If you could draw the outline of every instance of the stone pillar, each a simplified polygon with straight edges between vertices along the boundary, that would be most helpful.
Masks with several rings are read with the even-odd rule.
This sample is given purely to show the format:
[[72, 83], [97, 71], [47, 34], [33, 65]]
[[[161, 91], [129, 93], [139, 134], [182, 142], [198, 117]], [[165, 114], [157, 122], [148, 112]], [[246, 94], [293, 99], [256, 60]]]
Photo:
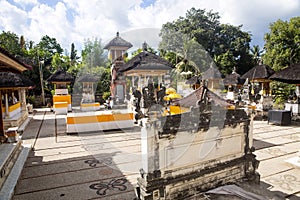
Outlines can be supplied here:
[[21, 90], [22, 89], [18, 88], [18, 99], [17, 99], [20, 103], [21, 101]]
[[4, 126], [3, 121], [2, 106], [2, 94], [0, 90], [0, 98], [1, 96], [0, 103], [0, 140], [1, 142], [4, 138]]
[[157, 131], [155, 127], [156, 122], [151, 122], [147, 119], [143, 117], [142, 122], [141, 136], [142, 158], [142, 168], [140, 172], [142, 176], [138, 180], [138, 190], [137, 192], [140, 199], [144, 200], [148, 200], [159, 199], [163, 194], [161, 173], [159, 163], [159, 145], [157, 139]]
[[22, 111], [26, 111], [27, 110], [26, 103], [26, 91], [23, 87], [21, 90], [21, 94], [19, 102], [20, 100], [21, 104], [21, 109]]
[[158, 76], [158, 90], [162, 89], [161, 88], [160, 85], [162, 82], [162, 75]]
[[9, 116], [9, 108], [8, 99], [8, 95], [9, 94], [5, 93], [5, 110], [6, 114], [5, 114], [8, 118]]
[[136, 87], [134, 85], [134, 76], [132, 76], [132, 87]]
[[158, 148], [158, 144], [156, 140], [155, 130], [152, 122], [146, 121], [149, 119], [143, 118], [142, 120], [143, 126], [141, 130], [141, 137], [142, 157], [142, 167], [145, 173], [151, 173], [154, 171], [159, 169], [159, 162], [158, 157], [156, 152]]

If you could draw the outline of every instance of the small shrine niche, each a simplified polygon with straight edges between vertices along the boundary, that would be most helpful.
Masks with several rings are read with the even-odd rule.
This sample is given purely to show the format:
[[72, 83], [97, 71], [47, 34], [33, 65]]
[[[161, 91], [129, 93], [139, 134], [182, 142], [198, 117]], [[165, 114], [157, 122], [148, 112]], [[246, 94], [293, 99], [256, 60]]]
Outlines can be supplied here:
[[82, 85], [83, 83], [83, 88], [82, 101], [80, 102], [85, 103], [90, 103], [95, 102], [94, 85], [93, 87], [94, 83], [92, 82], [83, 82]]
[[67, 84], [69, 83], [65, 82], [54, 82], [55, 94], [56, 95], [68, 95], [68, 89]]
[[82, 111], [86, 111], [99, 110], [100, 108], [100, 104], [99, 102], [95, 102], [95, 96], [96, 84], [98, 80], [97, 78], [89, 74], [86, 74], [79, 77], [78, 82], [82, 83], [82, 97], [80, 105]]
[[54, 85], [54, 89], [55, 91], [53, 97], [53, 111], [57, 114], [65, 114], [69, 111], [72, 111], [72, 105], [71, 96], [68, 91], [68, 86], [74, 79], [72, 75], [60, 69], [59, 69], [46, 80]]

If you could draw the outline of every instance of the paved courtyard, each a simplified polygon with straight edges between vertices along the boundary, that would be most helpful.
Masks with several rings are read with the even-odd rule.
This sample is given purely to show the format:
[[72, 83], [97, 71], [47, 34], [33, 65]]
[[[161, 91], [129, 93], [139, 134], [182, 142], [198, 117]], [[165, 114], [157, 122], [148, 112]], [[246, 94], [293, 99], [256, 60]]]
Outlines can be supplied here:
[[[105, 199], [126, 200], [135, 198], [134, 188], [136, 183], [136, 179], [139, 175], [139, 169], [141, 165], [140, 156], [140, 139], [138, 130], [118, 131], [89, 134], [69, 135], [65, 133], [66, 128], [64, 115], [55, 115], [48, 110], [38, 110], [33, 116], [28, 128], [24, 131], [23, 138], [24, 144], [30, 144], [33, 148], [28, 158], [17, 185], [13, 199], [16, 200], [25, 200], [72, 199]], [[285, 161], [296, 156], [300, 148], [300, 125], [284, 126], [278, 126], [269, 124], [265, 121], [254, 121], [254, 145], [256, 149], [255, 153], [260, 161], [259, 170], [261, 177], [261, 185], [242, 185], [244, 189], [248, 189], [271, 199], [289, 199], [293, 200], [300, 199], [300, 168], [296, 168]]]

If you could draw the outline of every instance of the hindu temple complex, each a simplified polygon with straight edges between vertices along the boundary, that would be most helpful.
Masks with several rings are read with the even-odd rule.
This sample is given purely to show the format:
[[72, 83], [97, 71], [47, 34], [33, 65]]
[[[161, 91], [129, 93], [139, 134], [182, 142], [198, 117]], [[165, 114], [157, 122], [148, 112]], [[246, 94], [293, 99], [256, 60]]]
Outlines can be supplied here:
[[[121, 37], [118, 31], [116, 36], [104, 46], [111, 62], [110, 69], [111, 73], [109, 102], [105, 106], [96, 101], [95, 94], [97, 78], [87, 73], [82, 73], [76, 80], [80, 86], [80, 105], [72, 105], [72, 95], [68, 86], [75, 80], [69, 73], [59, 69], [46, 80], [55, 86], [52, 98], [52, 106], [47, 110], [32, 113], [30, 120], [26, 99], [26, 91], [34, 84], [22, 76], [22, 72], [32, 68], [13, 57], [4, 50], [0, 48], [0, 92], [1, 100], [0, 137], [2, 142], [10, 145], [10, 150], [2, 150], [6, 155], [1, 154], [5, 162], [0, 166], [1, 173], [0, 186], [11, 189], [0, 191], [0, 199], [38, 199], [44, 195], [52, 199], [64, 198], [69, 199], [137, 199], [141, 200], [176, 199], [210, 199], [209, 195], [221, 198], [223, 194], [229, 195], [230, 192], [242, 199], [254, 199], [263, 200], [272, 197], [272, 193], [266, 193], [260, 186], [263, 174], [264, 181], [268, 180], [264, 175], [265, 171], [260, 170], [260, 162], [268, 159], [268, 153], [281, 155], [284, 149], [278, 149], [262, 152], [262, 148], [273, 148], [277, 145], [258, 140], [265, 137], [260, 131], [258, 137], [255, 132], [262, 127], [254, 129], [254, 118], [258, 115], [268, 116], [268, 126], [277, 125], [291, 125], [291, 113], [299, 116], [299, 77], [289, 76], [290, 70], [276, 73], [267, 65], [259, 64], [243, 75], [238, 74], [235, 70], [224, 78], [212, 62], [202, 73], [183, 80], [188, 92], [177, 86], [177, 80], [171, 78], [176, 66], [160, 56], [149, 51], [146, 41], [141, 46], [141, 51], [127, 61], [124, 57], [133, 45]], [[273, 110], [270, 83], [273, 79], [297, 85], [296, 93], [298, 97], [292, 101], [287, 102], [283, 111]], [[286, 152], [285, 157], [293, 154], [288, 163], [296, 167], [300, 159], [296, 152]], [[15, 172], [13, 165], [14, 161], [24, 170], [17, 172], [17, 180], [11, 180], [10, 174]], [[287, 113], [290, 118], [278, 119], [277, 115]], [[299, 72], [299, 64], [286, 69]], [[236, 185], [251, 185], [244, 190]], [[8, 186], [8, 181], [13, 182], [13, 187]], [[23, 155], [22, 162], [16, 158]], [[294, 167], [283, 171], [294, 171]], [[35, 189], [29, 188], [31, 181]], [[22, 140], [29, 146], [23, 147]], [[293, 193], [299, 196], [299, 190]], [[258, 157], [255, 153], [258, 146]], [[225, 87], [227, 92], [221, 93]], [[27, 127], [34, 127], [30, 131]], [[219, 189], [227, 192], [215, 191]]]

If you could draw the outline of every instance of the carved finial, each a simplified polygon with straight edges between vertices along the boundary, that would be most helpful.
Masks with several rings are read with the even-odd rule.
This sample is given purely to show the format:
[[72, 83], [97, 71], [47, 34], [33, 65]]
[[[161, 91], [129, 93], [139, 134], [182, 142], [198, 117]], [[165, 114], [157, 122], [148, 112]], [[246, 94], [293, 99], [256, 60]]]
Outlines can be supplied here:
[[118, 33], [117, 31], [116, 36], [119, 37], [119, 32]]
[[236, 73], [236, 67], [234, 66], [232, 73]]
[[147, 51], [147, 46], [148, 46], [146, 42], [145, 41], [142, 45], [142, 47], [143, 51]]

